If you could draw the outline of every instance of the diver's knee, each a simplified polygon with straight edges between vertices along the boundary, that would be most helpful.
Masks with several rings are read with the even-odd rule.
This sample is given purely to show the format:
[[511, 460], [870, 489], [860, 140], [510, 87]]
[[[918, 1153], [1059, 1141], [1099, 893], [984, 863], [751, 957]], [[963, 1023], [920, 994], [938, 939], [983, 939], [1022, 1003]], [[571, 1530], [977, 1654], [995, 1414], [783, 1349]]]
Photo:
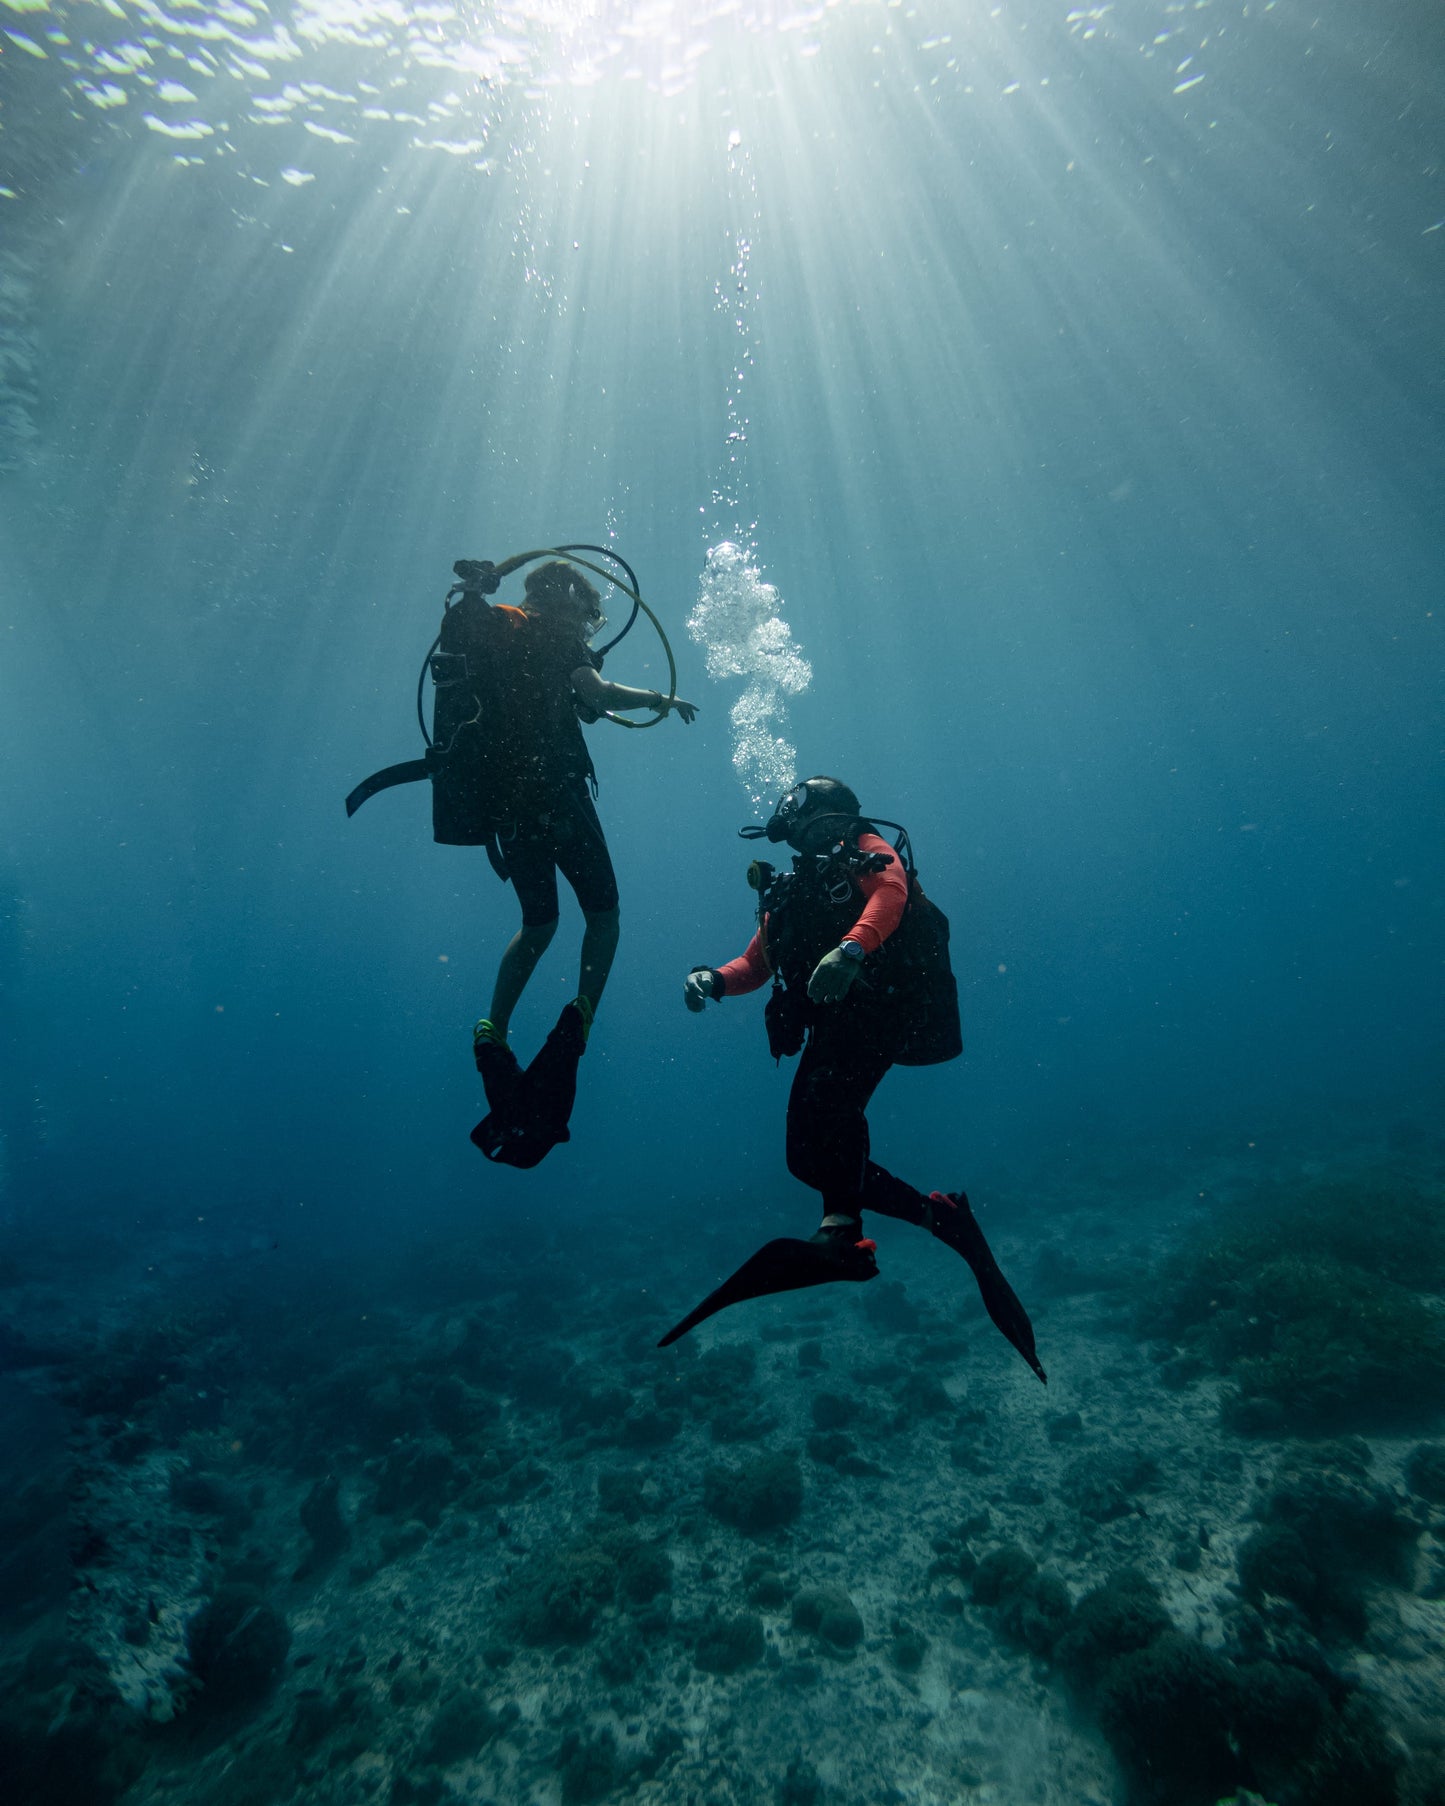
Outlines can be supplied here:
[[817, 1149], [810, 1138], [791, 1135], [786, 1138], [785, 1151], [786, 1164], [790, 1175], [803, 1184], [818, 1188], [818, 1181], [822, 1166]]
[[616, 906], [609, 910], [583, 913], [586, 930], [591, 933], [601, 935], [609, 935], [616, 940], [620, 934], [620, 908]]
[[517, 934], [517, 943], [529, 951], [539, 954], [546, 949], [556, 934], [559, 923], [555, 917], [548, 921], [533, 924], [523, 923]]

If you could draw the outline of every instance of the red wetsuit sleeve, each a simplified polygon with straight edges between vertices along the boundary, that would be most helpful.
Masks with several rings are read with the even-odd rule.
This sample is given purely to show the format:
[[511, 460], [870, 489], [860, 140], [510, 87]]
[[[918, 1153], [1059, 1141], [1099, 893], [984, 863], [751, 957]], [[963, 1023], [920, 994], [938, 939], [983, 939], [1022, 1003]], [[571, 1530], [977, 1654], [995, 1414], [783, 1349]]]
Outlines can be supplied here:
[[855, 923], [842, 938], [857, 941], [868, 955], [875, 952], [899, 925], [908, 901], [908, 880], [902, 861], [881, 837], [865, 832], [859, 836], [858, 845], [862, 852], [888, 854], [892, 862], [880, 872], [863, 874], [857, 879], [865, 897], [863, 910]]
[[758, 989], [770, 979], [771, 973], [763, 953], [759, 934], [755, 933], [743, 954], [717, 969], [725, 987], [725, 995], [743, 994]]

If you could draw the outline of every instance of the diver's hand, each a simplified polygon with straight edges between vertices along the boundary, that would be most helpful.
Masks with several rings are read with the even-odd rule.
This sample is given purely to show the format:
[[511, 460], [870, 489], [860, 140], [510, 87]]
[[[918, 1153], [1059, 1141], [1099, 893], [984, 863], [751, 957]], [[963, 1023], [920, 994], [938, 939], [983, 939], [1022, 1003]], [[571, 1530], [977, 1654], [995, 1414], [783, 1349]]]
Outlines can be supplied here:
[[836, 947], [819, 961], [808, 982], [807, 996], [813, 1003], [826, 1003], [838, 1001], [845, 997], [862, 970], [862, 961], [851, 958]]
[[715, 974], [711, 968], [696, 968], [687, 975], [684, 985], [684, 1002], [689, 1011], [699, 1013], [703, 1011], [707, 999], [717, 995]]
[[691, 724], [695, 719], [698, 712], [697, 705], [676, 697], [670, 699], [663, 697], [661, 705], [665, 713], [669, 710], [676, 712], [682, 719], [685, 724]]

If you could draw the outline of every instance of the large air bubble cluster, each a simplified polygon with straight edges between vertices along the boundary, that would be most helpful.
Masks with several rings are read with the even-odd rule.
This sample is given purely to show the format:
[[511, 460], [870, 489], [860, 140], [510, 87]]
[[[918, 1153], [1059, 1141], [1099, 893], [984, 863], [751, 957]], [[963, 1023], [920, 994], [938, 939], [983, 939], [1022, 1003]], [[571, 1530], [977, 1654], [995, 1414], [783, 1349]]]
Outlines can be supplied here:
[[773, 798], [796, 782], [797, 754], [787, 735], [787, 698], [808, 688], [813, 673], [781, 615], [781, 598], [743, 549], [729, 540], [708, 548], [697, 602], [687, 621], [691, 637], [703, 647], [710, 679], [742, 678], [746, 687], [731, 709], [734, 769], [756, 805]]

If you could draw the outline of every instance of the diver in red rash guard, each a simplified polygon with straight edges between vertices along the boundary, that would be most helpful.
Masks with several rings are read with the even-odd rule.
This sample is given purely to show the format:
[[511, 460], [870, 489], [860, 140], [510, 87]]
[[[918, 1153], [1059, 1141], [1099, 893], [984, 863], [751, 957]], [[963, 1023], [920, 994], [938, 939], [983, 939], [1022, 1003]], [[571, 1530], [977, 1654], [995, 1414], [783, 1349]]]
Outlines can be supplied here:
[[790, 1173], [822, 1194], [823, 1221], [811, 1240], [770, 1241], [663, 1339], [665, 1346], [717, 1311], [747, 1298], [838, 1280], [867, 1280], [877, 1275], [874, 1243], [863, 1236], [861, 1215], [865, 1208], [924, 1227], [968, 1261], [991, 1319], [1046, 1384], [1027, 1314], [997, 1266], [963, 1192], [923, 1194], [872, 1161], [865, 1108], [892, 1064], [939, 1064], [961, 1053], [956, 984], [948, 961], [948, 923], [917, 883], [906, 830], [892, 847], [861, 812], [855, 792], [836, 778], [813, 777], [787, 793], [766, 827], [743, 831], [746, 837], [788, 842], [795, 852], [791, 872], [756, 863], [749, 878], [759, 892], [758, 929], [743, 954], [719, 968], [695, 967], [685, 981], [684, 1002], [695, 1013], [712, 1000], [774, 985], [765, 1013], [771, 1050], [777, 1058], [802, 1052], [788, 1103], [786, 1149]]

